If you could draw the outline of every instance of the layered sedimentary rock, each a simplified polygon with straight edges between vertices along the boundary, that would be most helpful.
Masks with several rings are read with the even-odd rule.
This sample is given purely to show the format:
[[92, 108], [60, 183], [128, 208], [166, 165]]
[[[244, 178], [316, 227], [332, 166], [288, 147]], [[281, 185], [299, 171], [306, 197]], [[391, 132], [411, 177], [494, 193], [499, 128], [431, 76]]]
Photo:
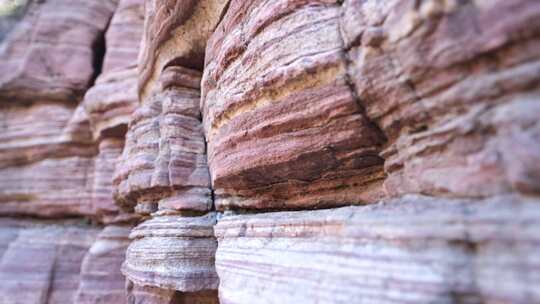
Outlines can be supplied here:
[[0, 48], [0, 102], [1, 106], [0, 171], [1, 180], [0, 187], [1, 215], [28, 215], [45, 217], [92, 215], [92, 193], [94, 157], [98, 150], [92, 139], [88, 116], [83, 109], [75, 107], [98, 71], [95, 66], [101, 61], [99, 48], [107, 25], [116, 7], [116, 1], [92, 1], [76, 2], [59, 0], [46, 2], [30, 1], [22, 17], [4, 39]]
[[381, 185], [383, 179], [382, 160], [377, 154], [385, 138], [365, 117], [348, 82], [346, 58], [339, 29], [340, 6], [337, 1], [231, 1], [228, 11], [208, 43], [203, 82], [203, 105], [204, 123], [208, 146], [209, 164], [216, 195], [216, 208], [285, 209], [317, 208], [369, 202], [382, 198]]
[[115, 137], [124, 138], [130, 115], [138, 104], [137, 87], [137, 59], [143, 28], [144, 15], [143, 0], [123, 0], [119, 2], [105, 37], [107, 51], [103, 60], [102, 72], [91, 89], [86, 92], [83, 103], [84, 110], [88, 112], [94, 138], [109, 137]]
[[368, 117], [383, 130], [389, 141], [382, 155], [386, 159], [385, 170], [390, 176], [385, 182], [386, 190], [393, 196], [408, 193], [421, 193], [434, 195], [482, 197], [515, 191], [538, 194], [540, 189], [540, 147], [539, 108], [537, 100], [539, 96], [540, 2], [527, 0], [509, 1], [350, 1], [345, 1], [341, 23], [350, 61], [349, 69], [357, 92]]
[[120, 268], [125, 258], [125, 252], [129, 243], [128, 236], [132, 226], [125, 226], [111, 225], [104, 228], [98, 235], [96, 240], [89, 249], [83, 259], [80, 270], [81, 272], [81, 277], [74, 303], [81, 304], [114, 303], [116, 304], [127, 303], [125, 289], [125, 279], [120, 270]]
[[281, 212], [252, 215], [227, 216], [221, 219], [215, 228], [219, 243], [216, 259], [217, 270], [220, 278], [220, 303], [252, 303], [254, 298], [259, 303], [518, 303], [536, 303], [540, 301], [540, 292], [535, 288], [540, 282], [535, 270], [540, 266], [538, 258], [540, 211], [538, 199], [524, 200], [516, 195], [476, 201], [433, 198], [408, 195], [402, 198], [365, 207], [352, 207], [315, 211]]
[[143, 26], [143, 0], [122, 0], [118, 4], [105, 37], [107, 51], [103, 60], [102, 72], [96, 80], [94, 86], [87, 91], [80, 106], [88, 115], [88, 119], [92, 132], [92, 138], [99, 143], [99, 153], [96, 157], [94, 177], [93, 202], [93, 212], [101, 221], [106, 223], [132, 221], [136, 216], [121, 212], [112, 200], [113, 191], [112, 178], [119, 158], [123, 151], [125, 134], [130, 117], [138, 102], [137, 89], [137, 58]]
[[226, 2], [222, 1], [148, 1], [146, 5], [143, 47], [140, 59], [139, 94], [141, 104], [132, 115], [127, 134], [125, 148], [114, 178], [116, 202], [126, 210], [130, 210], [145, 217], [145, 221], [139, 224], [130, 235], [132, 242], [127, 251], [123, 272], [130, 282], [128, 287], [129, 299], [132, 303], [146, 302], [155, 303], [161, 302], [180, 303], [195, 301], [217, 303], [216, 293], [211, 291], [217, 289], [218, 281], [214, 265], [214, 255], [217, 244], [214, 237], [212, 228], [215, 223], [215, 214], [211, 211], [213, 207], [211, 186], [206, 157], [206, 150], [200, 110], [200, 85], [206, 41], [216, 25]]
[[200, 121], [198, 84], [200, 80], [200, 73], [189, 69], [178, 67], [170, 67], [163, 72], [160, 91], [155, 93], [133, 114], [126, 140], [126, 146], [116, 172], [114, 181], [117, 186], [115, 195], [117, 202], [127, 207], [135, 207], [136, 211], [142, 214], [148, 214], [160, 209], [208, 211], [212, 206], [209, 176], [206, 161], [204, 137]]
[[110, 0], [71, 1], [61, 0], [53, 1], [31, 1], [22, 18], [3, 41], [0, 50], [0, 69], [10, 73], [2, 73], [0, 77], [0, 94], [3, 103], [15, 104], [25, 101], [59, 101], [71, 103], [77, 102], [89, 85], [95, 73], [94, 64], [101, 60], [96, 52], [102, 41], [103, 31], [107, 25], [116, 6], [116, 1]]
[[[0, 5], [0, 217], [0, 303], [540, 303], [539, 255], [540, 195], [539, 59], [540, 7], [537, 1], [379, 0], [200, 0], [20, 1]], [[46, 220], [22, 219], [17, 216], [56, 218]]]
[[0, 268], [0, 303], [72, 303], [81, 278], [80, 269], [83, 258], [95, 239], [99, 229], [71, 221], [42, 222], [2, 219], [0, 225], [1, 225], [3, 253], [1, 257]]
[[[58, 218], [65, 217], [90, 217], [94, 223], [117, 223], [106, 228], [84, 224], [82, 220], [67, 220], [41, 221], [3, 218], [0, 222], [0, 281], [0, 303], [125, 303], [125, 279], [120, 270], [125, 255], [130, 227], [118, 225], [133, 221], [133, 215], [120, 213], [112, 198], [112, 178], [116, 160], [121, 154], [128, 117], [137, 101], [136, 90], [136, 58], [142, 27], [142, 1], [120, 1], [117, 8], [117, 1], [29, 1], [7, 32], [1, 29], [4, 37], [0, 49], [0, 215], [5, 216], [17, 216]], [[90, 92], [83, 96], [100, 72], [104, 72]], [[105, 43], [111, 47], [104, 58]], [[8, 4], [1, 3], [0, 14]], [[120, 92], [113, 96], [107, 92]]]
[[152, 218], [135, 227], [129, 236], [132, 241], [126, 254], [126, 261], [122, 268], [127, 277], [136, 284], [142, 286], [153, 286], [173, 290], [188, 292], [217, 289], [218, 281], [214, 266], [214, 256], [217, 244], [213, 234], [213, 227], [216, 222], [215, 213], [210, 213], [199, 217], [161, 214], [159, 212]]

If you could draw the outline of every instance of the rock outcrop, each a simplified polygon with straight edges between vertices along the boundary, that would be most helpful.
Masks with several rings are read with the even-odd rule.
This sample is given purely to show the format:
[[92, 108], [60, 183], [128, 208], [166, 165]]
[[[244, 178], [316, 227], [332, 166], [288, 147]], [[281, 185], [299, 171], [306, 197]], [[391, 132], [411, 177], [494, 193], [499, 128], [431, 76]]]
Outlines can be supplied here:
[[[128, 236], [136, 216], [120, 212], [112, 197], [112, 179], [117, 158], [121, 155], [129, 117], [137, 102], [136, 85], [137, 54], [143, 25], [142, 0], [102, 1], [25, 1], [15, 10], [16, 16], [6, 15], [12, 28], [5, 30], [2, 23], [2, 40], [0, 50], [0, 214], [6, 218], [0, 218], [0, 281], [0, 303], [126, 303], [125, 279], [120, 270], [128, 243]], [[0, 4], [0, 20], [9, 12], [9, 6], [21, 3]], [[35, 220], [30, 217], [45, 218], [50, 220]], [[106, 92], [118, 92], [114, 97]], [[79, 216], [79, 220], [65, 219]]]
[[[17, 303], [72, 303], [81, 280], [80, 267], [82, 260], [94, 241], [99, 230], [97, 228], [72, 222], [43, 222], [2, 220], [0, 224], [3, 237], [1, 246], [5, 249], [1, 256], [0, 269], [0, 303], [6, 304]], [[9, 236], [8, 240], [5, 236]]]
[[169, 303], [539, 303], [540, 219], [540, 2], [533, 0], [117, 0], [13, 0], [0, 5], [0, 303], [154, 304]]
[[507, 1], [485, 1], [477, 4], [473, 1], [350, 1], [345, 1], [341, 26], [350, 61], [349, 70], [356, 90], [368, 117], [379, 126], [389, 140], [381, 155], [385, 158], [385, 170], [389, 177], [385, 181], [385, 187], [391, 197], [409, 193], [420, 193], [438, 196], [467, 197], [486, 197], [504, 193], [517, 192], [538, 195], [540, 182], [539, 107], [536, 101], [539, 95], [540, 2], [527, 0]]
[[456, 200], [407, 195], [402, 198], [364, 207], [347, 207], [327, 210], [287, 212], [226, 216], [221, 219], [215, 228], [219, 246], [216, 257], [216, 265], [220, 281], [220, 303], [251, 303], [255, 297], [258, 303], [450, 303], [539, 303], [540, 293], [532, 287], [540, 283], [534, 273], [539, 264], [536, 254], [539, 249], [540, 208], [538, 199], [524, 200], [517, 196], [506, 196], [482, 200]]
[[340, 7], [336, 1], [231, 1], [228, 11], [208, 44], [204, 73], [202, 102], [204, 122], [208, 145], [209, 164], [216, 195], [217, 209], [297, 209], [330, 207], [375, 201], [383, 196], [381, 186], [384, 176], [382, 169], [383, 159], [378, 156], [384, 138], [377, 128], [367, 120], [349, 83], [346, 58], [339, 29]]

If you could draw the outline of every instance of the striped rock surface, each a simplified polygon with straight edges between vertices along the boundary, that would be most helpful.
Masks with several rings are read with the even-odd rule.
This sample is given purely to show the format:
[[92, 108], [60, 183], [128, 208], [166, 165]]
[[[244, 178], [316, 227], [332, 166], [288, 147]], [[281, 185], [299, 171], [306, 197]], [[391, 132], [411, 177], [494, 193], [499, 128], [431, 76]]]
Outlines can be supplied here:
[[216, 266], [220, 281], [219, 295], [221, 303], [262, 303], [539, 303], [540, 291], [532, 286], [540, 285], [540, 278], [536, 270], [540, 265], [538, 254], [540, 243], [538, 228], [540, 224], [540, 207], [538, 199], [527, 199], [515, 196], [506, 196], [482, 200], [455, 200], [408, 195], [402, 198], [373, 205], [314, 211], [280, 212], [249, 215], [235, 215], [222, 217], [215, 229], [219, 244], [216, 256]]

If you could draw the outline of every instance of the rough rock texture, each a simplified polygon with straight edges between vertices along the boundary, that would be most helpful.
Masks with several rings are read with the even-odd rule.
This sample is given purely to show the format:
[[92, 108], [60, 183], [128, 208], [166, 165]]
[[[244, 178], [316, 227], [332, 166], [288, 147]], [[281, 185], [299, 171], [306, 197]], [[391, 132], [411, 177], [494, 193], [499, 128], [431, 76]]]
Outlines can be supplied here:
[[539, 123], [540, 109], [538, 104], [540, 76], [540, 2], [527, 0], [507, 1], [502, 0], [488, 1], [373, 1], [345, 0], [341, 26], [351, 63], [349, 67], [359, 97], [368, 117], [383, 130], [389, 141], [382, 155], [386, 159], [385, 170], [389, 176], [384, 185], [390, 195], [395, 196], [406, 193], [418, 193], [459, 197], [483, 197], [507, 192], [540, 193], [540, 127]]
[[0, 215], [28, 215], [44, 217], [87, 216], [92, 214], [92, 189], [94, 170], [94, 156], [98, 153], [97, 145], [93, 142], [87, 113], [76, 105], [98, 71], [96, 65], [102, 60], [99, 54], [104, 32], [116, 6], [116, 1], [88, 1], [76, 2], [59, 0], [45, 2], [31, 1], [22, 17], [2, 42], [0, 49], [0, 102], [1, 106], [0, 141], [0, 198], [1, 204]]
[[132, 242], [127, 251], [123, 272], [130, 282], [128, 286], [129, 301], [135, 303], [157, 302], [180, 303], [194, 301], [204, 303], [217, 303], [217, 292], [218, 280], [214, 264], [214, 256], [217, 245], [211, 228], [215, 223], [215, 214], [211, 212], [213, 205], [210, 178], [207, 164], [205, 142], [200, 110], [200, 84], [206, 40], [218, 22], [226, 2], [222, 1], [148, 1], [145, 6], [145, 25], [139, 71], [139, 95], [141, 104], [132, 115], [126, 136], [126, 143], [122, 157], [117, 167], [113, 183], [116, 187], [115, 200], [123, 209], [145, 216], [146, 220], [138, 225], [130, 235]]
[[0, 303], [154, 304], [171, 303], [540, 303], [540, 254], [540, 106], [540, 2], [533, 0], [83, 0], [0, 0]]
[[216, 265], [220, 280], [220, 302], [225, 303], [262, 303], [539, 303], [540, 291], [533, 287], [540, 284], [536, 269], [540, 266], [538, 255], [539, 248], [540, 203], [538, 199], [524, 200], [516, 196], [501, 197], [478, 201], [441, 199], [408, 195], [398, 200], [388, 201], [367, 207], [353, 207], [316, 211], [281, 212], [252, 215], [227, 216], [221, 219], [215, 228], [219, 243], [216, 259]]
[[203, 216], [193, 217], [161, 214], [158, 212], [153, 218], [146, 221], [134, 228], [130, 235], [131, 243], [126, 254], [126, 261], [122, 268], [125, 275], [134, 283], [141, 286], [153, 286], [165, 289], [177, 290], [188, 292], [217, 289], [218, 280], [214, 265], [214, 256], [217, 244], [213, 234], [213, 226], [216, 222], [215, 213], [210, 213]]
[[[16, 218], [0, 218], [0, 303], [89, 303], [126, 303], [125, 279], [120, 270], [128, 243], [130, 227], [118, 225], [134, 221], [134, 215], [120, 213], [112, 198], [112, 180], [116, 159], [121, 155], [128, 118], [137, 100], [135, 71], [139, 41], [142, 31], [142, 1], [30, 1], [13, 16], [6, 7], [15, 3], [0, 2], [1, 39], [0, 51], [0, 216], [44, 217], [57, 219], [44, 221]], [[116, 223], [105, 228], [95, 225], [89, 225], [80, 217], [86, 217], [96, 223]], [[83, 97], [96, 76], [102, 73], [92, 90]], [[79, 220], [61, 220], [62, 217], [79, 217]], [[4, 14], [8, 14], [9, 22], [4, 24]], [[110, 96], [109, 92], [120, 91], [116, 96]], [[4, 25], [9, 23], [12, 27], [5, 31]]]
[[208, 44], [203, 83], [203, 103], [204, 123], [208, 144], [209, 165], [216, 194], [216, 208], [292, 209], [335, 206], [373, 201], [382, 197], [381, 184], [384, 177], [382, 170], [383, 160], [377, 155], [385, 137], [364, 116], [356, 98], [348, 83], [346, 58], [339, 30], [340, 5], [335, 1], [233, 1]]
[[200, 73], [179, 67], [169, 67], [163, 74], [161, 84], [162, 91], [156, 93], [133, 114], [126, 140], [126, 146], [113, 181], [117, 184], [115, 197], [117, 202], [127, 207], [135, 207], [138, 213], [148, 214], [159, 209], [208, 211], [212, 206], [209, 175], [206, 161], [204, 137], [200, 120], [198, 83], [200, 79]]
[[4, 304], [29, 303], [72, 303], [80, 281], [80, 268], [83, 258], [95, 239], [99, 229], [74, 222], [36, 222], [20, 220], [15, 221], [2, 219], [0, 223], [1, 238], [3, 251], [0, 264], [0, 303]]
[[115, 137], [124, 138], [130, 115], [138, 103], [137, 88], [137, 56], [142, 35], [144, 16], [143, 11], [143, 0], [121, 0], [111, 21], [105, 37], [107, 51], [103, 60], [102, 72], [91, 89], [86, 92], [83, 103], [84, 109], [88, 113], [94, 139], [104, 137]]
[[120, 270], [121, 265], [125, 258], [125, 254], [129, 241], [128, 236], [132, 226], [125, 226], [111, 225], [104, 228], [97, 237], [96, 241], [92, 245], [87, 252], [81, 264], [81, 280], [75, 298], [75, 303], [80, 304], [112, 303], [116, 304], [127, 303], [125, 291], [125, 279]]
[[52, 1], [32, 1], [21, 19], [2, 42], [0, 49], [0, 70], [9, 72], [0, 73], [0, 91], [1, 103], [7, 103], [11, 104], [24, 101], [32, 101], [43, 102], [52, 100], [73, 103], [78, 101], [94, 77], [95, 70], [93, 64], [101, 60], [95, 53], [95, 48], [99, 47], [102, 35], [116, 6], [116, 0], [93, 0], [83, 1], [56, 0]]

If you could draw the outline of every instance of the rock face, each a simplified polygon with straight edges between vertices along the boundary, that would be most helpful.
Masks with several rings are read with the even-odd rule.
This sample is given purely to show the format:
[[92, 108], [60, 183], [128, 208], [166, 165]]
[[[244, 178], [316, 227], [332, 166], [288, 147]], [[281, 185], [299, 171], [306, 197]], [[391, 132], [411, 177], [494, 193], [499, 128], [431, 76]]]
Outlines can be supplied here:
[[[55, 220], [18, 219], [0, 218], [0, 303], [126, 303], [125, 279], [120, 270], [128, 243], [128, 236], [135, 216], [120, 212], [112, 198], [112, 178], [117, 159], [122, 153], [129, 115], [137, 102], [136, 87], [136, 65], [143, 20], [142, 1], [58, 1], [14, 1], [0, 4], [0, 13], [2, 37], [0, 48], [0, 205], [0, 216], [51, 218]], [[62, 220], [63, 217], [86, 217], [96, 224], [90, 226], [86, 220]], [[10, 5], [20, 5], [15, 16], [10, 15]], [[106, 92], [120, 92], [113, 97]], [[3, 26], [9, 23], [11, 27], [6, 31]], [[4, 16], [10, 22], [4, 23]]]
[[78, 286], [81, 281], [80, 266], [84, 256], [92, 244], [99, 230], [95, 228], [82, 225], [71, 222], [41, 223], [19, 220], [15, 222], [2, 220], [0, 224], [2, 233], [2, 245], [5, 249], [2, 254], [0, 265], [0, 303], [10, 304], [21, 303], [72, 303]]
[[340, 7], [336, 1], [304, 1], [312, 4], [281, 1], [231, 1], [230, 7], [208, 45], [203, 84], [203, 104], [204, 122], [208, 145], [209, 164], [216, 195], [217, 209], [291, 209], [338, 206], [347, 204], [370, 202], [381, 198], [382, 167], [383, 161], [378, 155], [384, 138], [377, 128], [367, 120], [348, 82], [346, 58], [339, 30]]
[[407, 195], [400, 199], [387, 201], [367, 207], [352, 207], [315, 211], [281, 212], [252, 215], [227, 216], [221, 219], [215, 229], [219, 244], [216, 259], [216, 265], [220, 280], [220, 303], [251, 303], [255, 297], [258, 303], [470, 303], [539, 303], [540, 293], [534, 288], [540, 281], [532, 272], [540, 265], [537, 257], [539, 238], [540, 211], [538, 199], [524, 200], [516, 196], [502, 197], [477, 201], [444, 199]]
[[146, 221], [134, 228], [130, 235], [132, 241], [126, 254], [126, 261], [123, 267], [123, 271], [132, 282], [141, 286], [154, 286], [166, 289], [188, 292], [217, 289], [218, 281], [214, 266], [214, 257], [217, 245], [213, 232], [213, 227], [216, 222], [215, 214], [211, 213], [198, 217], [189, 217], [174, 215], [165, 215], [158, 212], [155, 217]]
[[82, 1], [56, 0], [54, 1], [31, 1], [22, 19], [2, 42], [0, 50], [0, 68], [3, 72], [0, 78], [0, 95], [3, 103], [13, 104], [28, 101], [44, 102], [49, 101], [60, 101], [73, 104], [83, 95], [96, 71], [93, 65], [101, 60], [96, 52], [102, 42], [103, 32], [116, 6], [116, 0], [98, 0]]
[[213, 226], [216, 220], [213, 205], [211, 185], [206, 156], [206, 149], [200, 109], [200, 86], [206, 40], [218, 22], [226, 3], [222, 1], [178, 1], [150, 1], [146, 3], [145, 26], [139, 78], [139, 93], [141, 104], [133, 114], [126, 137], [126, 145], [114, 178], [116, 188], [115, 199], [124, 209], [132, 211], [146, 218], [130, 234], [131, 241], [122, 270], [129, 281], [129, 301], [136, 303], [181, 303], [193, 301], [204, 303], [217, 303], [216, 291], [218, 280], [214, 264], [214, 257], [217, 244], [213, 235]]
[[125, 258], [125, 252], [129, 243], [128, 235], [132, 227], [128, 226], [111, 225], [104, 228], [98, 235], [96, 240], [89, 249], [84, 257], [81, 266], [81, 282], [79, 285], [75, 299], [75, 303], [81, 304], [106, 303], [127, 303], [125, 292], [125, 280], [120, 270], [121, 265]]
[[539, 64], [540, 2], [526, 0], [510, 1], [485, 1], [477, 5], [472, 1], [423, 1], [415, 5], [415, 1], [345, 1], [343, 18], [341, 23], [350, 60], [349, 70], [357, 92], [369, 118], [383, 130], [389, 141], [382, 155], [385, 159], [385, 170], [389, 176], [385, 183], [386, 190], [393, 196], [409, 193], [418, 193], [459, 197], [484, 197], [508, 192], [539, 193], [540, 186], [539, 106], [535, 101], [539, 95]]
[[84, 0], [16, 0], [0, 2], [0, 303], [153, 304], [171, 303], [540, 303], [540, 253], [540, 2], [533, 0], [250, 0]]

